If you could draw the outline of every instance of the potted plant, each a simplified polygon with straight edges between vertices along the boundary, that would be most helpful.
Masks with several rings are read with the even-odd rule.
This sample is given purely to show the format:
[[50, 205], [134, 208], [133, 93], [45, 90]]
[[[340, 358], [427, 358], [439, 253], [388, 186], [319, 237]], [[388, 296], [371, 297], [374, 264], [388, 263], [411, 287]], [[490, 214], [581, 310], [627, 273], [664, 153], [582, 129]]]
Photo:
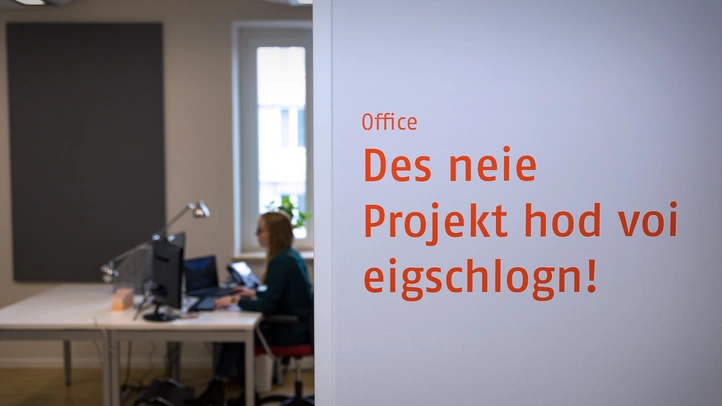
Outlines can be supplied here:
[[294, 205], [289, 196], [282, 196], [280, 205], [276, 205], [275, 201], [271, 201], [266, 207], [267, 210], [272, 211], [282, 211], [286, 213], [291, 220], [291, 223], [294, 229], [302, 227], [306, 225], [307, 220], [311, 217], [310, 213], [307, 213], [300, 210], [298, 206]]

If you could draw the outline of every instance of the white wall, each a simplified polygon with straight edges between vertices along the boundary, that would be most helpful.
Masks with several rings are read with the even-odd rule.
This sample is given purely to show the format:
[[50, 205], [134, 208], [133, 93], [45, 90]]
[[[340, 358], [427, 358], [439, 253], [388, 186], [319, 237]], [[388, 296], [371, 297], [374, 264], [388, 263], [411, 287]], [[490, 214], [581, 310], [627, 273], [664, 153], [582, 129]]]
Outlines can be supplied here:
[[[314, 5], [315, 65], [322, 83], [316, 82], [315, 161], [333, 165], [329, 175], [315, 180], [318, 273], [316, 303], [317, 370], [315, 394], [320, 403], [346, 405], [650, 405], [722, 405], [721, 228], [722, 174], [722, 2], [701, 0], [545, 1], [317, 0]], [[547, 213], [547, 225], [559, 211], [573, 214], [575, 227], [567, 237], [564, 217], [542, 237], [535, 218], [533, 235], [526, 236], [526, 203]], [[362, 116], [384, 114], [418, 118], [417, 131], [364, 130]], [[489, 173], [487, 159], [471, 170], [471, 181], [453, 181], [450, 157], [469, 155], [475, 164], [484, 156], [494, 156], [497, 180], [479, 179]], [[364, 165], [366, 148], [378, 148], [386, 153], [385, 177], [379, 181], [365, 180], [365, 172], [379, 173], [379, 159]], [[516, 163], [528, 154], [536, 162], [533, 179], [520, 179]], [[383, 225], [366, 232], [379, 215], [365, 216], [367, 204], [384, 207]], [[592, 209], [600, 202], [598, 235], [588, 235], [593, 223], [582, 214]], [[619, 212], [630, 217], [639, 212], [635, 234], [626, 236]], [[560, 268], [579, 270], [577, 292]], [[510, 177], [504, 180], [505, 156], [509, 157]], [[396, 168], [410, 180], [393, 180]], [[488, 290], [480, 282], [480, 272], [487, 274]]]
[[[255, 0], [75, 0], [70, 6], [54, 9], [12, 10], [0, 11], [0, 92], [0, 308], [52, 287], [48, 284], [17, 283], [13, 281], [8, 116], [6, 54], [4, 24], [8, 22], [52, 21], [61, 22], [163, 22], [164, 42], [167, 211], [169, 218], [177, 213], [189, 201], [204, 199], [212, 213], [210, 218], [196, 222], [188, 216], [176, 224], [174, 230], [186, 230], [188, 234], [187, 256], [215, 254], [222, 265], [233, 256], [233, 241], [232, 82], [232, 22], [248, 20], [311, 20], [311, 9], [286, 6]], [[0, 366], [36, 366], [61, 365], [61, 345], [50, 342], [42, 343], [0, 342]], [[97, 365], [95, 348], [89, 343], [76, 343], [73, 347], [75, 365]], [[187, 344], [184, 350], [185, 361], [210, 365], [210, 358], [204, 346]], [[137, 342], [134, 346], [134, 358], [142, 360], [140, 366], [146, 366], [150, 345]]]

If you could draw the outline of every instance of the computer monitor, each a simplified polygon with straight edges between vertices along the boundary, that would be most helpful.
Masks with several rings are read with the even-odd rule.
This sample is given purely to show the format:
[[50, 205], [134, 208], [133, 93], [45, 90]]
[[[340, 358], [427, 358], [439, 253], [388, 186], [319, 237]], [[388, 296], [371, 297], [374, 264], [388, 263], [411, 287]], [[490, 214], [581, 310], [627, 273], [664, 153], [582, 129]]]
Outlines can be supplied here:
[[153, 241], [153, 247], [152, 292], [154, 296], [154, 302], [156, 306], [154, 313], [145, 315], [144, 319], [148, 321], [164, 322], [174, 320], [178, 316], [160, 313], [160, 307], [163, 305], [178, 309], [182, 309], [182, 278], [184, 247], [168, 241], [166, 238], [158, 241]]
[[184, 248], [185, 248], [186, 238], [186, 233], [183, 231], [168, 236], [164, 239], [168, 242], [179, 247]]

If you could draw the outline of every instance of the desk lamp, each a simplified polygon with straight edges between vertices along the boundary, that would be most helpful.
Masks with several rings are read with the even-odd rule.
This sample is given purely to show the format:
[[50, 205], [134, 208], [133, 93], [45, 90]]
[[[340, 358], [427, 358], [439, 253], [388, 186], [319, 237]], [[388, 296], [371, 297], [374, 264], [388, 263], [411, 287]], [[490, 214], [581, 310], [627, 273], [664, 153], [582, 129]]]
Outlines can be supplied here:
[[115, 267], [116, 263], [129, 257], [138, 251], [150, 249], [152, 242], [166, 237], [165, 233], [169, 228], [173, 224], [181, 218], [188, 211], [192, 212], [193, 218], [205, 218], [210, 216], [210, 212], [202, 199], [196, 203], [188, 203], [174, 218], [158, 231], [152, 234], [149, 241], [145, 241], [133, 248], [115, 257], [106, 264], [101, 266], [101, 270], [102, 278], [105, 283], [112, 283], [115, 279], [119, 277], [119, 273]]

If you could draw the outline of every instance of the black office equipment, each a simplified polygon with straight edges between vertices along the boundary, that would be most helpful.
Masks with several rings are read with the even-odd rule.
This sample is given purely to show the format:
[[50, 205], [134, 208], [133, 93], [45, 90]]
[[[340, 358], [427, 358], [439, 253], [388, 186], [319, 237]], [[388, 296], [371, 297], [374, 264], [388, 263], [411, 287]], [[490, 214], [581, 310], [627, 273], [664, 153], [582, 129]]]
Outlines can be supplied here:
[[173, 245], [177, 246], [181, 248], [185, 248], [186, 240], [186, 233], [184, 232], [179, 232], [174, 234], [168, 235], [165, 239], [165, 241]]
[[[228, 264], [227, 269], [233, 282], [240, 286], [244, 286], [250, 289], [255, 289], [262, 285], [250, 268], [244, 261]], [[195, 291], [203, 294], [189, 294], [193, 296], [199, 296], [200, 298], [197, 302], [190, 307], [189, 311], [212, 311], [215, 309], [214, 302], [217, 297], [232, 294], [232, 288], [216, 288], [215, 293], [212, 288], [199, 289]], [[208, 269], [208, 276], [202, 280], [209, 285], [214, 283]], [[213, 275], [216, 275], [215, 264], [215, 258], [213, 258]], [[203, 259], [198, 259], [197, 264], [203, 263]], [[188, 284], [188, 278], [185, 283]]]
[[232, 288], [220, 286], [217, 273], [216, 256], [205, 256], [184, 261], [184, 269], [186, 288], [186, 293], [190, 296], [198, 297], [200, 299], [188, 309], [190, 312], [203, 311], [212, 311], [215, 309], [214, 302], [218, 297], [232, 294]]
[[165, 239], [153, 242], [152, 291], [156, 307], [154, 313], [144, 315], [145, 320], [150, 321], [165, 322], [175, 320], [179, 316], [168, 314], [160, 313], [160, 306], [165, 305], [178, 309], [182, 309], [182, 269], [183, 263], [184, 247], [176, 245], [177, 242], [169, 242]]
[[190, 296], [200, 297], [213, 296], [222, 296], [232, 294], [232, 288], [220, 287], [217, 273], [216, 256], [205, 256], [186, 260], [183, 267], [185, 278], [186, 293]]
[[241, 262], [230, 263], [227, 267], [227, 269], [230, 274], [233, 281], [239, 285], [244, 286], [250, 289], [254, 289], [261, 285], [260, 281], [258, 279], [251, 269], [245, 262], [241, 261]]
[[[141, 244], [148, 247], [140, 250], [139, 253], [143, 255], [144, 263], [138, 264], [136, 259], [135, 263], [127, 264], [127, 262], [132, 256], [120, 261], [116, 266], [120, 272], [113, 282], [118, 286], [122, 286], [126, 285], [135, 286], [135, 293], [143, 294], [143, 300], [139, 307], [133, 319], [134, 321], [145, 308], [147, 301], [152, 297], [154, 284], [153, 277], [153, 243], [151, 242]], [[185, 250], [186, 233], [182, 231], [168, 236], [162, 241]]]
[[185, 401], [190, 400], [194, 398], [194, 393], [193, 389], [185, 386], [171, 379], [163, 381], [154, 380], [145, 392], [134, 402], [134, 406], [148, 406], [152, 405], [173, 406], [178, 406], [183, 405]]
[[189, 308], [189, 312], [210, 311], [215, 311], [215, 300], [218, 298], [215, 296], [206, 296], [200, 299]]

